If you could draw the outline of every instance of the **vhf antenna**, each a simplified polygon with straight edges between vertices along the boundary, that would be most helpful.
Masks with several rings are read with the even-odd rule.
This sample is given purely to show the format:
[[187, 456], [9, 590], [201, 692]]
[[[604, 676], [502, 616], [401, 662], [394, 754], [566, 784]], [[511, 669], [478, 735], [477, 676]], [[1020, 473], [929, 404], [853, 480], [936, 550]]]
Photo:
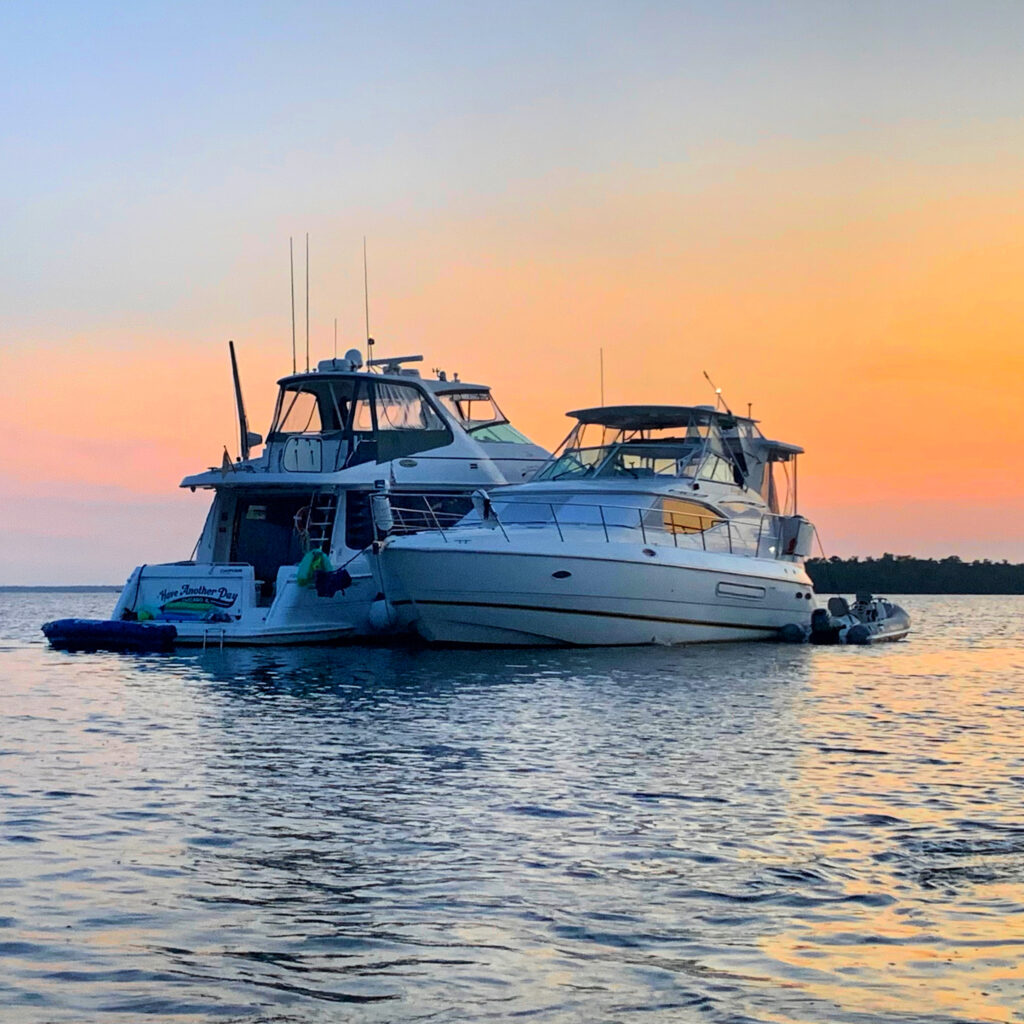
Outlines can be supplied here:
[[367, 344], [367, 364], [369, 367], [373, 354], [373, 347], [375, 343], [370, 333], [368, 290], [367, 249], [366, 237], [364, 234], [363, 239], [364, 288], [364, 297], [365, 321]]
[[296, 337], [295, 314], [294, 275], [293, 237], [289, 237], [290, 271], [291, 297], [292, 350], [293, 360], [293, 375], [296, 371]]
[[309, 315], [310, 311], [309, 306], [309, 234], [307, 231], [305, 239], [306, 244], [305, 259], [306, 281], [306, 372], [309, 372]]

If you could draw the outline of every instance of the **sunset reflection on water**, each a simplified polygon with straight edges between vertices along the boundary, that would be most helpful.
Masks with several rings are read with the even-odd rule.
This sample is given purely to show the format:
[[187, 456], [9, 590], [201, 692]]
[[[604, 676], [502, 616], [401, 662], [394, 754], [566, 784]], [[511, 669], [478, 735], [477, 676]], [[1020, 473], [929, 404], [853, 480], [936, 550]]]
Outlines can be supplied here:
[[7, 679], [0, 695], [0, 1005], [20, 1024], [114, 1023], [132, 1017], [206, 1024], [216, 1021], [381, 1024], [428, 1017], [440, 1024], [510, 1021], [527, 1015], [566, 1024], [596, 1020], [884, 1024], [1019, 1021], [1024, 999], [1024, 825], [1018, 811], [1024, 778], [1024, 599], [906, 598], [916, 628], [909, 642], [872, 649], [743, 644], [700, 647], [553, 651], [442, 651], [353, 647], [186, 652], [167, 656], [67, 655], [44, 646], [37, 625], [61, 612], [102, 616], [112, 595], [0, 595], [0, 650]]
[[837, 672], [832, 654], [823, 656], [829, 670], [815, 672], [799, 715], [803, 743], [790, 803], [792, 835], [807, 837], [806, 862], [848, 896], [865, 898], [795, 914], [788, 928], [763, 940], [764, 953], [785, 965], [805, 991], [845, 1009], [877, 1014], [913, 1013], [924, 1019], [1024, 1020], [1024, 821], [1020, 815], [1024, 786], [1024, 655], [1019, 640], [996, 621], [987, 636], [966, 635], [972, 623], [959, 619], [939, 635], [920, 635], [898, 648], [843, 652], [849, 665]]

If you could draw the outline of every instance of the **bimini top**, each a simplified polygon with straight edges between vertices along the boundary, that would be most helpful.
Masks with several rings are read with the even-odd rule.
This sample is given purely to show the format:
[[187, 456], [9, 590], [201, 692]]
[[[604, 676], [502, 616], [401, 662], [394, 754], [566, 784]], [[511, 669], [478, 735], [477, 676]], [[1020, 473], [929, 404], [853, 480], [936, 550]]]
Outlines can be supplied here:
[[800, 446], [764, 438], [757, 426], [758, 420], [707, 405], [685, 406], [661, 405], [624, 405], [595, 407], [567, 412], [567, 416], [577, 419], [580, 425], [595, 425], [624, 432], [637, 431], [683, 429], [699, 425], [714, 424], [723, 435], [738, 433], [750, 441], [755, 441], [766, 448], [773, 458], [784, 460], [805, 450]]
[[596, 407], [568, 412], [567, 416], [575, 418], [586, 425], [591, 423], [615, 429], [668, 429], [687, 426], [694, 422], [708, 422], [716, 419], [724, 427], [730, 422], [756, 423], [756, 420], [719, 410], [709, 405], [687, 406], [652, 405], [625, 405]]

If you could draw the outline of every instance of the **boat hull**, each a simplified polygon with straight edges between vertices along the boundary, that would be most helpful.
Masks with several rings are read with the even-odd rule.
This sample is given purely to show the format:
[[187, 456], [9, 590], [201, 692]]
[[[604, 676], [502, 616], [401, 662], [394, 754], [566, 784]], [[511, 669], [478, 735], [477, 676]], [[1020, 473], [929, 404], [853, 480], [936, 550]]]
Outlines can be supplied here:
[[289, 645], [331, 643], [356, 637], [400, 631], [404, 624], [399, 615], [378, 617], [374, 613], [380, 594], [378, 581], [370, 563], [362, 560], [356, 571], [347, 575], [347, 585], [336, 592], [320, 595], [315, 587], [298, 583], [296, 566], [283, 566], [279, 570], [274, 601], [267, 606], [257, 602], [252, 565], [209, 565], [189, 563], [142, 566], [133, 571], [113, 611], [112, 619], [174, 624], [174, 644], [200, 647]]
[[401, 545], [388, 546], [382, 554], [385, 575], [403, 590], [413, 610], [415, 628], [424, 639], [434, 643], [515, 646], [581, 645], [594, 646], [697, 643], [775, 639], [783, 625], [811, 619], [811, 582], [799, 565], [668, 550], [647, 557], [640, 548], [619, 556], [557, 553], [426, 547], [410, 537]]
[[268, 646], [322, 644], [336, 642], [352, 637], [355, 630], [350, 626], [277, 629], [243, 623], [231, 624], [201, 623], [176, 623], [177, 628], [176, 645], [183, 646], [216, 647], [231, 646]]

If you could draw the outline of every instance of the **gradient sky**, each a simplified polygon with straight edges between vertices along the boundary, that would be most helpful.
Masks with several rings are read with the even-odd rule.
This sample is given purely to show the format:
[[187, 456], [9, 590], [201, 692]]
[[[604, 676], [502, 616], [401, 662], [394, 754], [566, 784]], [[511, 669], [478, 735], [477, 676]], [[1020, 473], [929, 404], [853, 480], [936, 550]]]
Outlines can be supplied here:
[[287, 237], [311, 234], [312, 357], [330, 356], [335, 315], [342, 349], [363, 340], [361, 242], [369, 237], [371, 325], [380, 354], [408, 352], [492, 386], [513, 422], [550, 448], [567, 432], [566, 410], [598, 402], [598, 351], [604, 348], [607, 402], [708, 402], [705, 368], [738, 410], [751, 403], [767, 434], [804, 445], [800, 499], [831, 555], [903, 553], [1024, 560], [1024, 287], [1024, 3], [800, 3], [9, 3], [0, 5], [0, 451], [0, 584], [120, 582], [135, 564], [188, 557], [204, 519], [209, 496], [176, 491], [179, 480], [236, 447], [226, 341], [236, 339], [253, 429], [266, 431], [277, 377], [291, 369]]

